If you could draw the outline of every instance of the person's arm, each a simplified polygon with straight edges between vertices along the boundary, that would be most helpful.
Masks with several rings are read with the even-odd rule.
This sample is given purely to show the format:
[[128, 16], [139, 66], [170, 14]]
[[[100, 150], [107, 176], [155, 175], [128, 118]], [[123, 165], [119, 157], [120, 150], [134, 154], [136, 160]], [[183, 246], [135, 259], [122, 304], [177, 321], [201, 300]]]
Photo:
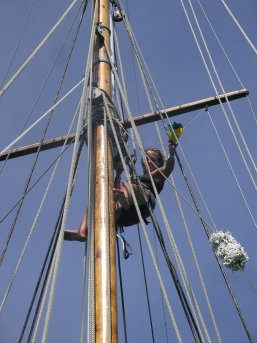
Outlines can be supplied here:
[[168, 145], [169, 147], [169, 154], [167, 158], [165, 166], [162, 167], [157, 169], [152, 172], [151, 173], [153, 177], [157, 175], [158, 174], [162, 175], [163, 173], [167, 178], [171, 174], [174, 168], [175, 162], [175, 155], [174, 157], [176, 147], [172, 141], [169, 141]]

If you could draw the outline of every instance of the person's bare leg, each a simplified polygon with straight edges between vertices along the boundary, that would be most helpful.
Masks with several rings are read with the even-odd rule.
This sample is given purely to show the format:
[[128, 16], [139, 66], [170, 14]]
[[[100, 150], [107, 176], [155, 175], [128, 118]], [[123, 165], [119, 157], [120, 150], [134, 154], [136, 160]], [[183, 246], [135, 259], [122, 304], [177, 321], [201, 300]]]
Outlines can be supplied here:
[[114, 194], [114, 199], [116, 203], [116, 210], [122, 208], [127, 209], [131, 206], [130, 205], [128, 198], [129, 195], [127, 186], [125, 182], [120, 182], [118, 186], [118, 188], [114, 188], [113, 190]]
[[[116, 204], [116, 211], [122, 209], [120, 208], [127, 209], [134, 204], [134, 201], [127, 182], [121, 182], [119, 186], [119, 188], [115, 188], [113, 189], [114, 193], [114, 197]], [[141, 189], [138, 184], [134, 184], [132, 185], [134, 190], [135, 196], [139, 205], [140, 206], [145, 204], [149, 198], [150, 196], [150, 191], [142, 186], [143, 188]]]
[[87, 213], [88, 211], [86, 210], [85, 216], [84, 214], [79, 230], [65, 230], [64, 235], [64, 240], [75, 241], [83, 242], [86, 240], [87, 236], [88, 227], [87, 224]]

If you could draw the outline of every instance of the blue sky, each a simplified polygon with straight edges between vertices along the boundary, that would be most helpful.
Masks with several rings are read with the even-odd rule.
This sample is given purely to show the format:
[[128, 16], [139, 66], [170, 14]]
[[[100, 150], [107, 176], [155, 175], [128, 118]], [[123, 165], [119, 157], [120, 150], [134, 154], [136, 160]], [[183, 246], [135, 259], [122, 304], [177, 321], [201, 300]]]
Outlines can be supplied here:
[[[227, 270], [227, 275], [254, 341], [257, 340], [256, 315], [256, 290], [257, 286], [256, 267], [257, 258], [256, 245], [256, 227], [251, 219], [208, 115], [204, 110], [192, 123], [199, 112], [185, 114], [174, 120], [182, 122], [185, 128], [178, 150], [203, 214], [210, 222], [180, 148], [182, 148], [218, 229], [228, 229], [244, 247], [250, 257], [244, 273]], [[130, 23], [165, 108], [216, 95], [202, 61], [183, 11], [180, 1], [142, 1], [128, 0]], [[31, 240], [0, 317], [0, 338], [2, 342], [12, 343], [17, 341], [51, 235], [67, 182], [72, 149], [68, 149], [64, 156], [46, 203], [43, 208]], [[257, 99], [256, 74], [256, 55], [225, 10], [221, 1], [207, 0], [202, 3], [213, 27], [243, 84], [250, 92], [250, 99], [255, 115], [251, 112], [247, 99], [235, 100], [231, 105], [252, 157], [256, 162], [256, 121]], [[80, 5], [78, 2], [71, 13], [32, 62], [0, 99], [2, 123], [0, 129], [0, 150], [4, 149], [17, 135], [32, 106]], [[49, 342], [79, 342], [81, 304], [83, 244], [64, 242], [48, 339]], [[218, 268], [199, 219], [185, 201], [181, 200], [189, 231], [194, 245], [222, 341], [240, 343], [248, 341]], [[133, 255], [126, 261], [122, 260], [122, 268], [129, 342], [151, 342], [151, 335], [144, 288], [137, 229], [127, 228], [126, 237], [133, 249]], [[7, 78], [11, 77], [48, 32], [70, 4], [69, 0], [51, 2], [47, 1], [35, 1], [26, 28]], [[26, 198], [0, 271], [0, 303], [3, 298], [49, 179], [49, 172]], [[212, 341], [217, 341], [195, 267], [172, 187], [167, 184], [161, 198], [193, 288], [195, 292]], [[2, 81], [19, 37], [30, 3], [26, 0], [22, 2], [2, 0], [0, 4], [0, 40], [1, 44], [0, 77]], [[215, 125], [253, 216], [256, 216], [256, 192], [241, 157], [221, 108], [217, 106], [210, 109], [210, 115]], [[27, 156], [18, 160], [9, 161], [1, 173], [1, 196], [0, 218], [4, 216], [20, 197], [34, 156]], [[167, 310], [163, 310], [159, 287], [146, 245], [143, 239], [144, 253], [156, 342], [175, 342], [175, 336]], [[136, 115], [150, 112], [138, 71], [135, 78], [130, 44], [122, 24], [116, 26], [119, 33], [124, 72], [131, 110]], [[197, 0], [193, 4], [212, 57], [225, 91], [234, 91], [242, 87], [222, 52], [199, 7]], [[83, 78], [87, 56], [91, 5], [90, 1], [61, 93], [63, 95]], [[87, 202], [87, 150], [84, 146], [68, 217], [67, 228], [78, 228]], [[52, 105], [71, 41], [71, 37], [62, 51], [48, 83], [34, 109], [28, 125], [32, 123]], [[158, 246], [160, 269], [183, 342], [193, 342], [192, 337], [170, 276]], [[46, 138], [65, 135], [77, 106], [81, 92], [81, 87], [57, 108]], [[257, 30], [256, 26], [257, 8], [254, 0], [226, 2], [255, 46], [257, 46]], [[32, 181], [36, 180], [56, 157], [59, 149], [41, 153]], [[145, 146], [160, 146], [154, 126], [149, 124], [139, 130]], [[255, 182], [257, 182], [256, 173], [236, 128], [227, 106], [225, 106], [228, 116]], [[21, 146], [40, 141], [45, 122], [39, 125], [17, 144]], [[188, 201], [193, 204], [177, 164], [173, 173], [177, 188]], [[2, 250], [15, 214], [13, 211], [1, 225], [0, 246]], [[119, 342], [123, 342], [121, 310], [119, 310]], [[147, 228], [153, 247], [155, 241], [151, 224]], [[168, 241], [158, 208], [157, 213], [168, 247]], [[161, 136], [167, 141], [164, 128], [160, 125]], [[175, 264], [174, 254], [169, 246], [170, 257]], [[222, 93], [221, 88], [214, 77], [218, 93]], [[41, 325], [38, 341], [42, 331]]]

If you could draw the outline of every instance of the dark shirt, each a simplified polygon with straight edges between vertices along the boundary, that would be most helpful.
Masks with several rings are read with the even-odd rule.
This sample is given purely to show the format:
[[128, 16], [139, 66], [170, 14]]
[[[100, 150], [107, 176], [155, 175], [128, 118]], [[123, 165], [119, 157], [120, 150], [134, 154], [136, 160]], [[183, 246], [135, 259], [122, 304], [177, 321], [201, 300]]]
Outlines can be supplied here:
[[[146, 173], [139, 177], [139, 180], [151, 191], [153, 195], [155, 194], [154, 191], [150, 177], [148, 173]], [[153, 177], [153, 180], [157, 190], [158, 194], [161, 192], [164, 186], [165, 178], [162, 178], [160, 179], [156, 177]]]

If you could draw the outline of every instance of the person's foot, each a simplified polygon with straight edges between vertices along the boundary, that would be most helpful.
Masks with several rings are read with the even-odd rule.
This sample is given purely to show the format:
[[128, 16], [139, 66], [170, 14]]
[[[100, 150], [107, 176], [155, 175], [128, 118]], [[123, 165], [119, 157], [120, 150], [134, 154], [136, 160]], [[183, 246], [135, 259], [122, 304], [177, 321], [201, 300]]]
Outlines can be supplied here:
[[74, 241], [85, 242], [86, 238], [85, 236], [81, 235], [79, 231], [77, 230], [65, 230], [64, 233], [64, 240], [70, 241]]

